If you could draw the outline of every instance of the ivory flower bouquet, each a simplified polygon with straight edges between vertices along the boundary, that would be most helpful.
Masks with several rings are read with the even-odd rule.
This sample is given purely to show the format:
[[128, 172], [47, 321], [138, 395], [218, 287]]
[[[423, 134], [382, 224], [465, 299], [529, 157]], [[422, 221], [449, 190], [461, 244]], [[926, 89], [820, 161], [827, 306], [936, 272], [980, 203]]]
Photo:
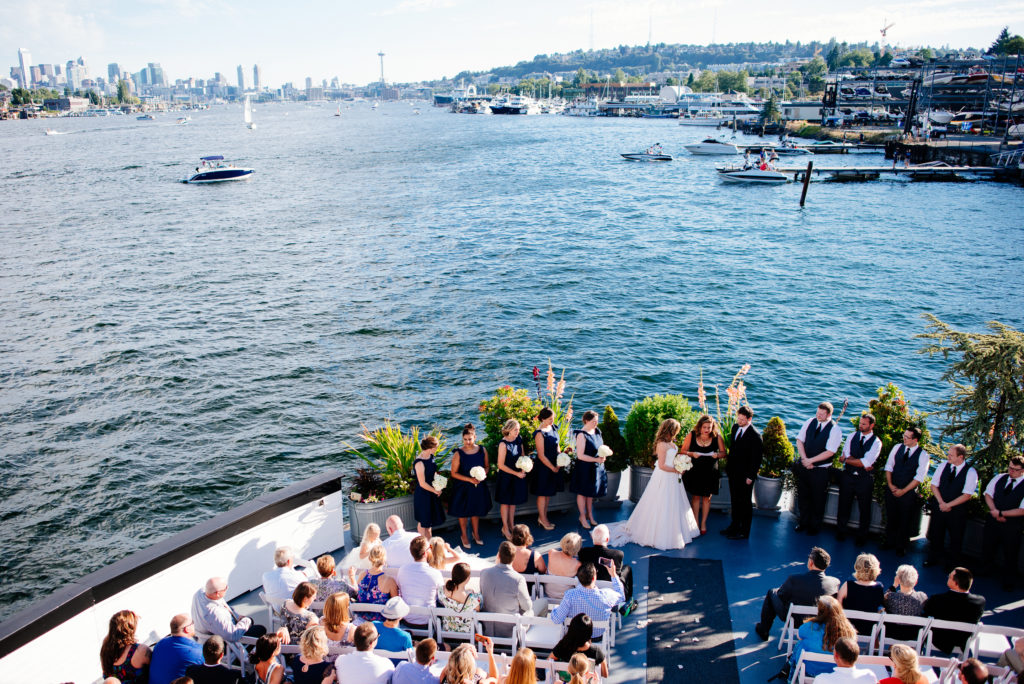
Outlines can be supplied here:
[[531, 472], [533, 468], [533, 460], [527, 456], [520, 456], [515, 463], [516, 468], [520, 469], [525, 473]]
[[481, 466], [476, 466], [471, 468], [469, 472], [470, 477], [482, 482], [486, 479], [486, 473], [485, 469]]

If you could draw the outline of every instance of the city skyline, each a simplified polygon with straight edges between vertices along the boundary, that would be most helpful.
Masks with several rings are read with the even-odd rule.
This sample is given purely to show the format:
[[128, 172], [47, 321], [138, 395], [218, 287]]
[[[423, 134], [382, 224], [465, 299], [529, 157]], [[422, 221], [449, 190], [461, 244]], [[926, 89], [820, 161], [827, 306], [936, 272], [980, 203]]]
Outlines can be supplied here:
[[894, 24], [886, 40], [895, 46], [987, 47], [1004, 24], [1019, 33], [1024, 22], [1024, 4], [997, 0], [982, 7], [964, 0], [911, 0], [823, 13], [818, 4], [803, 0], [789, 3], [784, 10], [749, 1], [701, 0], [688, 3], [566, 0], [555, 7], [532, 0], [524, 0], [513, 13], [470, 0], [389, 0], [369, 8], [346, 3], [335, 6], [315, 0], [298, 13], [275, 4], [256, 2], [243, 11], [219, 0], [156, 0], [131, 4], [118, 0], [87, 0], [73, 4], [58, 1], [48, 5], [6, 6], [0, 9], [0, 42], [29, 51], [35, 64], [62, 64], [81, 56], [92, 66], [91, 77], [104, 76], [102, 65], [117, 63], [132, 73], [154, 61], [162, 64], [168, 79], [211, 78], [218, 71], [234, 82], [238, 65], [245, 65], [245, 82], [252, 83], [252, 64], [260, 65], [262, 86], [338, 79], [344, 83], [365, 84], [380, 80], [378, 52], [386, 52], [385, 67], [388, 82], [412, 82], [450, 77], [463, 70], [482, 71], [544, 54], [647, 43], [709, 43], [830, 40], [876, 43], [883, 22]]

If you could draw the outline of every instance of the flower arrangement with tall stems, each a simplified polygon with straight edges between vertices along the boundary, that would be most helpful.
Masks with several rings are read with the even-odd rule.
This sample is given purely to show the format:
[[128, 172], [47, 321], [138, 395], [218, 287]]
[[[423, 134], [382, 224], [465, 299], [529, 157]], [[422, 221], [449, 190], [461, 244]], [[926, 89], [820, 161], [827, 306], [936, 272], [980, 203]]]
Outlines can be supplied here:
[[570, 396], [567, 402], [563, 405], [563, 400], [566, 384], [564, 377], [565, 369], [563, 368], [560, 376], [556, 383], [554, 370], [549, 359], [545, 390], [541, 399], [543, 404], [553, 412], [553, 423], [558, 434], [559, 448], [560, 453], [572, 453], [574, 449], [574, 443], [571, 438], [571, 426], [573, 414], [573, 402], [574, 394]]
[[[395, 498], [411, 493], [414, 481], [413, 466], [421, 450], [420, 445], [421, 437], [419, 427], [413, 426], [408, 433], [403, 433], [401, 426], [387, 419], [382, 426], [372, 430], [364, 425], [359, 435], [369, 449], [369, 455], [353, 447], [349, 450], [355, 453], [372, 468], [380, 473], [384, 482], [384, 488], [380, 495], [381, 499]], [[440, 441], [435, 459], [439, 470], [443, 468], [447, 453], [445, 436], [436, 428], [429, 432]]]
[[[733, 378], [726, 390], [727, 398], [727, 406], [724, 418], [721, 410], [719, 386], [714, 384], [714, 400], [716, 412], [716, 419], [718, 423], [727, 448], [731, 447], [731, 436], [732, 428], [735, 423], [735, 412], [741, 405], [748, 405], [745, 384], [743, 379], [751, 369], [750, 363], [743, 365]], [[701, 368], [698, 386], [698, 405], [704, 413], [710, 415], [706, 393], [703, 381], [703, 374]]]

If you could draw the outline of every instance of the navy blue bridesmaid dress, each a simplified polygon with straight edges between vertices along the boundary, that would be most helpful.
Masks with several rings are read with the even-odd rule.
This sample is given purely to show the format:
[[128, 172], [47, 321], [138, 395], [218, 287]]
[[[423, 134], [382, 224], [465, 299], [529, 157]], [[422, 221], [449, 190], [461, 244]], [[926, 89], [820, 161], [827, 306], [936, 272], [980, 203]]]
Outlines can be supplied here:
[[[550, 497], [562, 491], [564, 483], [562, 470], [552, 471], [543, 464], [538, 456], [534, 461], [534, 468], [532, 482], [532, 492], [537, 496]], [[534, 433], [534, 440], [539, 433], [543, 438], [543, 446], [545, 458], [553, 465], [557, 465], [558, 447], [558, 434], [553, 430], [547, 432], [537, 429]]]
[[[570, 487], [570, 491], [579, 495], [596, 498], [605, 496], [607, 492], [607, 474], [604, 463], [588, 462], [577, 459], [574, 464]], [[600, 429], [596, 429], [594, 435], [581, 430], [576, 431], [576, 434], [582, 434], [585, 440], [584, 447], [584, 455], [597, 458], [598, 448], [604, 444]]]
[[[500, 504], [511, 505], [519, 505], [525, 503], [528, 498], [528, 486], [527, 479], [517, 477], [503, 471], [499, 471], [497, 476], [496, 493], [496, 499]], [[517, 437], [512, 443], [503, 439], [501, 443], [506, 446], [505, 466], [513, 471], [522, 472], [516, 465], [518, 458], [525, 454], [521, 437]]]
[[[414, 493], [414, 514], [417, 521], [422, 527], [433, 527], [445, 522], [445, 513], [439, 496], [421, 487], [417, 478]], [[427, 483], [431, 483], [437, 471], [437, 466], [432, 457], [425, 459], [417, 459], [414, 464], [415, 470], [415, 463], [423, 463], [424, 479]]]
[[[491, 508], [492, 504], [489, 488], [485, 480], [477, 485], [456, 479], [453, 483], [455, 487], [449, 508], [449, 515], [460, 518], [482, 517], [487, 515]], [[485, 468], [485, 450], [479, 446], [475, 454], [467, 454], [460, 448], [454, 449], [459, 455], [459, 467], [457, 473], [470, 478], [470, 470], [475, 467]]]

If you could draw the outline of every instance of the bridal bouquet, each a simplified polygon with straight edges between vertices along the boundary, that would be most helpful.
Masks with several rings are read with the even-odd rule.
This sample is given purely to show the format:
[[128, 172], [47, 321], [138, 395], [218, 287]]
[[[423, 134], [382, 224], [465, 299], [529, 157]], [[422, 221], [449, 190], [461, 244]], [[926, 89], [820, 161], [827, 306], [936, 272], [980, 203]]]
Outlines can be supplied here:
[[448, 479], [439, 474], [435, 474], [431, 484], [433, 488], [439, 490], [443, 490], [447, 483]]
[[515, 463], [516, 468], [523, 471], [524, 473], [528, 473], [532, 471], [533, 467], [533, 460], [527, 456], [523, 455], [518, 458]]
[[562, 467], [568, 467], [571, 463], [571, 458], [569, 454], [563, 453], [559, 453], [556, 459], [556, 466], [561, 468]]
[[471, 468], [469, 472], [469, 476], [479, 481], [484, 481], [486, 478], [486, 473], [485, 469], [481, 466], [476, 466]]
[[604, 444], [603, 444], [598, 448], [597, 455], [598, 457], [609, 458], [613, 453], [611, 448]]
[[682, 475], [693, 467], [692, 459], [687, 454], [677, 454], [673, 460], [673, 467], [680, 475], [680, 483], [682, 480]]

